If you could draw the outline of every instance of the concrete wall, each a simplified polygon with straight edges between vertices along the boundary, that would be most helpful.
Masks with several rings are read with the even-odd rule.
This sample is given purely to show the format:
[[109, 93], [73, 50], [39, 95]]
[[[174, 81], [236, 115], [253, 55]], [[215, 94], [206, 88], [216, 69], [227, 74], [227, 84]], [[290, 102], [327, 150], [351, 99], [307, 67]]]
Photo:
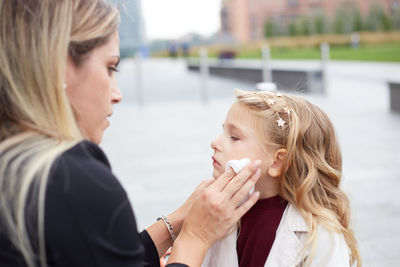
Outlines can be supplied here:
[[[286, 91], [292, 91], [312, 93], [324, 93], [324, 90], [322, 80], [322, 70], [301, 70], [279, 69], [271, 69], [272, 77], [272, 82], [276, 84], [279, 90]], [[263, 81], [262, 68], [251, 68], [236, 66], [212, 65], [214, 66], [209, 66], [209, 73], [216, 76], [248, 82], [255, 84]], [[199, 71], [199, 64], [190, 63], [188, 65], [188, 69], [194, 71]]]

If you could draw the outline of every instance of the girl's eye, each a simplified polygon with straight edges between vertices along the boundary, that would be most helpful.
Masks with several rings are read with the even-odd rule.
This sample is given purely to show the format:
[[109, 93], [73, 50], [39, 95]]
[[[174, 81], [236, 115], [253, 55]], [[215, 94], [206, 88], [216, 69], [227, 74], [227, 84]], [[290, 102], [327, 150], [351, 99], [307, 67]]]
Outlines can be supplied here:
[[240, 140], [240, 139], [234, 136], [230, 136], [230, 137], [232, 141], [236, 141]]

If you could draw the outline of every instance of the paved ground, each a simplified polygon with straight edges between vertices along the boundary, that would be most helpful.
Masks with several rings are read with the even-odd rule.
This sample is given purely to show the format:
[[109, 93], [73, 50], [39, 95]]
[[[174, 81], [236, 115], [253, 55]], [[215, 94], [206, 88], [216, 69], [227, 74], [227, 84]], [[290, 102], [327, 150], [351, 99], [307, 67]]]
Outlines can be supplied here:
[[[126, 60], [121, 63], [121, 70], [118, 77], [125, 101], [116, 107], [111, 126], [106, 133], [102, 146], [110, 158], [114, 171], [125, 187], [133, 203], [140, 230], [153, 223], [159, 215], [169, 213], [181, 203], [201, 180], [211, 176], [212, 167], [210, 142], [219, 132], [227, 111], [233, 100], [232, 88], [252, 89], [254, 85], [212, 77], [208, 81], [208, 93], [211, 100], [205, 105], [201, 100], [200, 78], [196, 72], [187, 72], [183, 61], [159, 60], [144, 61], [141, 67], [144, 106], [137, 105], [135, 65], [131, 60]], [[304, 96], [321, 107], [329, 114], [336, 127], [342, 145], [344, 160], [344, 180], [343, 185], [351, 200], [354, 214], [353, 222], [365, 266], [400, 266], [400, 164], [400, 115], [389, 111], [389, 94], [385, 81], [400, 78], [400, 64], [376, 64], [353, 62], [331, 62], [329, 69], [329, 81], [327, 94], [323, 96], [313, 95]], [[302, 61], [273, 61], [275, 65], [286, 64], [302, 66], [319, 64], [318, 62]]]

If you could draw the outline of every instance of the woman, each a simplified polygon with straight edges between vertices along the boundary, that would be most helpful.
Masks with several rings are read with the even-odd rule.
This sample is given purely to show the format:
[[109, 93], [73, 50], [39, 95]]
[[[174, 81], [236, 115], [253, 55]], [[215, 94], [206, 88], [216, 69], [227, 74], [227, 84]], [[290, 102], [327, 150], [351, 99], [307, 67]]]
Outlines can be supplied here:
[[238, 205], [259, 177], [256, 172], [261, 162], [255, 162], [235, 176], [230, 169], [215, 180], [203, 182], [179, 209], [158, 221], [141, 233], [137, 232], [134, 216], [124, 190], [112, 174], [106, 157], [98, 146], [109, 123], [106, 118], [112, 115], [112, 106], [122, 100], [114, 77], [119, 61], [117, 26], [119, 18], [118, 11], [105, 0], [77, 0], [65, 1], [43, 0], [0, 1], [0, 266], [158, 266], [160, 257], [170, 245], [174, 244], [168, 266], [199, 266], [208, 248], [217, 240], [225, 235], [238, 220], [257, 200], [259, 194], [254, 194], [243, 205]]

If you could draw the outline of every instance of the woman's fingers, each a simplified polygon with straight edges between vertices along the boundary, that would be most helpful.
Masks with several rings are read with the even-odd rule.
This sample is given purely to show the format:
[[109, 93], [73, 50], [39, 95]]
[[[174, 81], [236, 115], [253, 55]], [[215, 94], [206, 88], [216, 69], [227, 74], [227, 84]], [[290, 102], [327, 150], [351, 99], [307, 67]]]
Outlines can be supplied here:
[[257, 169], [255, 173], [251, 176], [239, 190], [233, 195], [231, 200], [235, 206], [236, 207], [240, 205], [248, 196], [252, 187], [254, 186], [260, 177], [261, 175], [261, 170], [259, 169]]
[[241, 189], [243, 185], [256, 170], [259, 169], [261, 162], [259, 159], [252, 164], [249, 164], [236, 175], [229, 183], [225, 188], [224, 191], [226, 192], [228, 200], [229, 198], [230, 200], [235, 193], [240, 189]]
[[237, 221], [253, 206], [257, 201], [259, 197], [259, 192], [254, 192], [243, 204], [238, 207], [237, 208], [235, 212], [236, 212], [236, 216], [235, 221]]
[[200, 192], [202, 191], [209, 186], [215, 182], [215, 179], [207, 179], [205, 180], [204, 180], [199, 184], [195, 190], [195, 192], [200, 191]]
[[213, 184], [213, 185], [218, 192], [222, 191], [226, 186], [235, 174], [231, 167], [227, 170], [221, 175], [217, 178]]
[[206, 179], [208, 180], [203, 180], [196, 188], [194, 191], [181, 207], [181, 208], [176, 211], [184, 212], [183, 213], [183, 220], [185, 216], [186, 218], [187, 213], [193, 204], [193, 203], [200, 194], [208, 187], [216, 181], [213, 179]]
[[235, 175], [233, 170], [230, 168], [214, 181], [205, 181], [195, 190], [200, 193], [194, 200], [184, 220], [184, 224], [182, 229], [183, 234], [195, 236], [201, 240], [206, 244], [211, 245], [217, 240], [226, 235], [226, 234], [243, 214], [255, 203], [257, 199], [254, 195], [239, 207], [240, 199], [242, 200], [256, 182], [259, 177], [259, 173], [253, 174], [259, 168], [261, 161], [256, 161], [243, 169], [239, 174]]

